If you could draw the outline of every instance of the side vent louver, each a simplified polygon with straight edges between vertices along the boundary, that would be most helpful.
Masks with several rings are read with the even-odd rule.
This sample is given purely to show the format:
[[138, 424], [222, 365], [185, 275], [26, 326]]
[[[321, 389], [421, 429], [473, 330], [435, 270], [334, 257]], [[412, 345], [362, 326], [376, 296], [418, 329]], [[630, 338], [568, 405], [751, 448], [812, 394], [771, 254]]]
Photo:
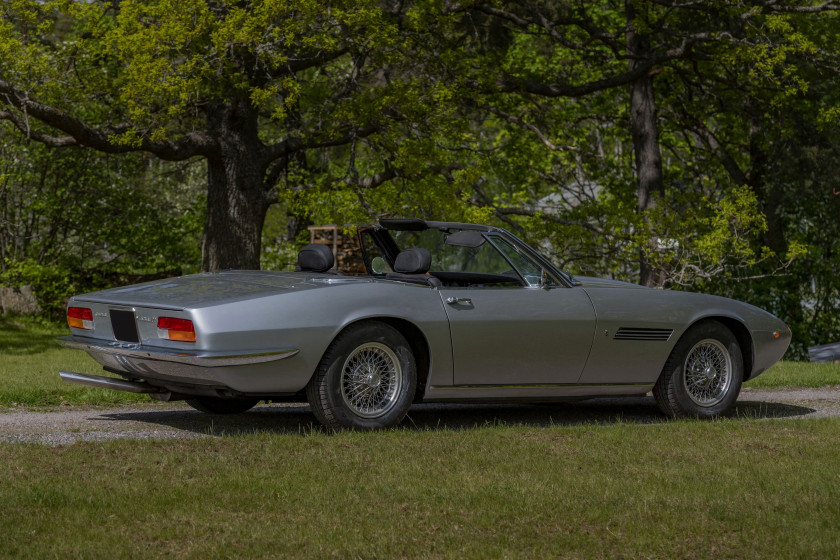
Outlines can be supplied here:
[[673, 329], [645, 328], [620, 327], [612, 339], [617, 340], [655, 341], [668, 341], [673, 333]]

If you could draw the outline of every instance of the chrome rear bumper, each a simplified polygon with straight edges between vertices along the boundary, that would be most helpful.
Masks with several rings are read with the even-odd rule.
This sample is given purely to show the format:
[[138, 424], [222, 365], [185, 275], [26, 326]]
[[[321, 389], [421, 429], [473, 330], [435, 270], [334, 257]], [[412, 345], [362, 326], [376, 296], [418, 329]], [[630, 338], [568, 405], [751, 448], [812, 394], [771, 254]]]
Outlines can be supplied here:
[[299, 349], [277, 349], [258, 352], [222, 352], [200, 351], [193, 353], [187, 351], [145, 346], [141, 344], [135, 344], [116, 342], [108, 342], [98, 339], [76, 336], [66, 336], [57, 338], [57, 342], [66, 347], [132, 359], [171, 362], [204, 368], [247, 365], [271, 362], [291, 357], [299, 353]]

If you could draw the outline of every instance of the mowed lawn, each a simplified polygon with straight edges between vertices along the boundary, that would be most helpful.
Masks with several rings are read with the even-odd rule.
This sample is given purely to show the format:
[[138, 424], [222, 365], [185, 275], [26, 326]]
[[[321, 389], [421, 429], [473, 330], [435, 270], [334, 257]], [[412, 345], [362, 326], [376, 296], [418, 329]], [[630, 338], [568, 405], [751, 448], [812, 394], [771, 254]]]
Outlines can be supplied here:
[[400, 429], [374, 433], [259, 434], [211, 439], [82, 443], [56, 448], [29, 444], [0, 444], [4, 473], [0, 491], [0, 558], [686, 558], [837, 558], [840, 546], [840, 420], [728, 420], [709, 422], [619, 423], [565, 427], [500, 426], [435, 430]]
[[0, 318], [0, 408], [22, 406], [53, 407], [63, 405], [111, 405], [149, 401], [149, 396], [82, 386], [61, 381], [58, 374], [60, 369], [97, 375], [109, 375], [84, 352], [60, 347], [55, 341], [56, 337], [70, 334], [69, 329], [59, 324], [35, 321], [23, 318], [14, 319]]

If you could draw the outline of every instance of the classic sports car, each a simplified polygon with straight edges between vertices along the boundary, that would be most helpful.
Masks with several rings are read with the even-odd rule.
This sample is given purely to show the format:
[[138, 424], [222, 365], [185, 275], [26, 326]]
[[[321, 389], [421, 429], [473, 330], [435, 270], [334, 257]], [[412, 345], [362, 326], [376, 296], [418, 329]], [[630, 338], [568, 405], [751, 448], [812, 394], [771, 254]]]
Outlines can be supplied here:
[[73, 335], [58, 339], [63, 345], [84, 350], [118, 378], [59, 372], [66, 381], [126, 391], [144, 392], [159, 400], [185, 399], [193, 408], [210, 413], [241, 413], [262, 401], [308, 401], [317, 419], [329, 429], [386, 427], [400, 423], [413, 402], [445, 401], [544, 402], [607, 396], [652, 394], [667, 415], [682, 417], [716, 417], [733, 407], [743, 381], [759, 375], [783, 356], [792, 334], [782, 321], [755, 306], [715, 296], [650, 289], [618, 281], [571, 277], [508, 231], [490, 226], [408, 219], [382, 219], [374, 226], [359, 229], [367, 276], [345, 276], [332, 270], [334, 258], [328, 246], [313, 244], [301, 250], [297, 272], [233, 271], [198, 274], [106, 290], [71, 298], [66, 315]]

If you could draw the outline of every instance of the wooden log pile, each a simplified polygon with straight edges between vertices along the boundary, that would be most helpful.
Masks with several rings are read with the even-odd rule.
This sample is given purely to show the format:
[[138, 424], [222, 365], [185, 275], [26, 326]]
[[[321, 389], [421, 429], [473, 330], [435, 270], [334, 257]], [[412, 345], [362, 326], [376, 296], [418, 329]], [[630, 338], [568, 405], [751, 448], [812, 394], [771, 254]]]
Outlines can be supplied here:
[[347, 275], [355, 275], [366, 274], [362, 253], [356, 233], [356, 228], [351, 226], [323, 225], [307, 227], [311, 235], [310, 243], [318, 243], [328, 245], [331, 249], [336, 260], [335, 269]]

